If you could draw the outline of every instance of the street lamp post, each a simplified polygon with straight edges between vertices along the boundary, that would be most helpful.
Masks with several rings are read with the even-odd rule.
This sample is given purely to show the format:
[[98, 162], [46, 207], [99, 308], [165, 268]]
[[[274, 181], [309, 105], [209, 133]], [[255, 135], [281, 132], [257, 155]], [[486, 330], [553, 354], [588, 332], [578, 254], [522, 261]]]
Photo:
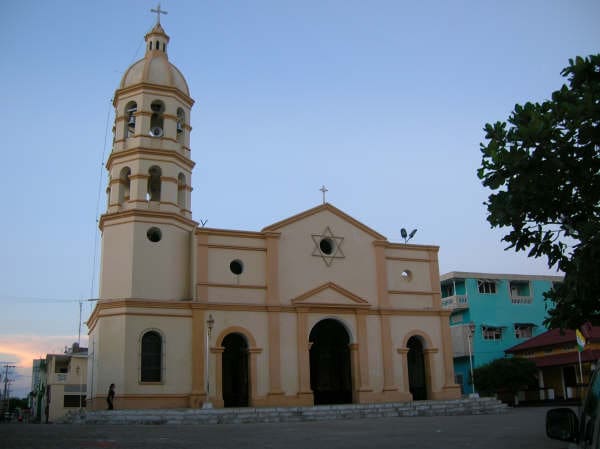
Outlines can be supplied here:
[[209, 379], [210, 372], [209, 361], [210, 343], [211, 335], [214, 324], [214, 320], [211, 313], [206, 322], [207, 326], [206, 341], [206, 345], [205, 349], [206, 353], [206, 360], [205, 364], [206, 376], [206, 399], [203, 404], [202, 408], [208, 409], [214, 407], [210, 401], [210, 377]]
[[468, 396], [473, 397], [478, 397], [478, 394], [476, 392], [474, 382], [473, 364], [472, 347], [472, 340], [475, 329], [474, 330], [474, 325], [469, 325], [469, 329], [467, 341], [468, 341], [469, 360], [472, 388], [472, 393]]

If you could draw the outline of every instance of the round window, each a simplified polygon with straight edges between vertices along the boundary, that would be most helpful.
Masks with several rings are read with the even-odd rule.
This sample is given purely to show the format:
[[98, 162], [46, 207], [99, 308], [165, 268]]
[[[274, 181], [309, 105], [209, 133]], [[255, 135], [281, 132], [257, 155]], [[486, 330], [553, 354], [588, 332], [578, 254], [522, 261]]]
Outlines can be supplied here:
[[236, 259], [236, 260], [231, 261], [230, 266], [230, 270], [233, 274], [238, 275], [240, 275], [243, 271], [243, 264], [241, 260]]
[[147, 237], [150, 241], [155, 243], [160, 241], [162, 238], [162, 233], [160, 229], [156, 227], [152, 227], [147, 230]]
[[319, 243], [319, 247], [322, 253], [327, 255], [331, 255], [332, 254], [334, 250], [335, 244], [333, 240], [329, 238], [323, 238]]

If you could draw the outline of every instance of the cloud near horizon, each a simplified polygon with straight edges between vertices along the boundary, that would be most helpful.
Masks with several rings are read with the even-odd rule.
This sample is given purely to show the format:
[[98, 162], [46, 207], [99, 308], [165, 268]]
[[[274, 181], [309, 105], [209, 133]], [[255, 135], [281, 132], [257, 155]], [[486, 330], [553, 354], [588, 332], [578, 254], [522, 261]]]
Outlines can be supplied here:
[[[46, 336], [19, 334], [13, 334], [0, 336], [0, 361], [5, 362], [9, 362], [17, 367], [13, 372], [13, 381], [11, 387], [11, 396], [16, 397], [24, 397], [30, 391], [33, 359], [45, 358], [47, 354], [60, 354], [64, 353], [65, 347], [71, 347], [73, 343], [77, 341], [77, 335], [55, 336]], [[82, 336], [81, 342], [81, 346], [87, 346], [88, 336]]]

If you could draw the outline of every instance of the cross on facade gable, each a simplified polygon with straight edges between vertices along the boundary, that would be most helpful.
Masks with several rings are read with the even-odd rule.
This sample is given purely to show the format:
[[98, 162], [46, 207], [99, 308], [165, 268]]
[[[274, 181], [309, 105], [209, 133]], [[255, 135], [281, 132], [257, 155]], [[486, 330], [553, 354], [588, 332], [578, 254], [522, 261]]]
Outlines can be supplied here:
[[323, 198], [323, 204], [327, 203], [326, 202], [326, 192], [329, 190], [323, 185], [320, 190], [322, 192]]
[[168, 12], [160, 9], [160, 3], [158, 3], [158, 5], [156, 9], [151, 9], [151, 13], [152, 12], [157, 14], [157, 24], [160, 24], [160, 14], [168, 14]]

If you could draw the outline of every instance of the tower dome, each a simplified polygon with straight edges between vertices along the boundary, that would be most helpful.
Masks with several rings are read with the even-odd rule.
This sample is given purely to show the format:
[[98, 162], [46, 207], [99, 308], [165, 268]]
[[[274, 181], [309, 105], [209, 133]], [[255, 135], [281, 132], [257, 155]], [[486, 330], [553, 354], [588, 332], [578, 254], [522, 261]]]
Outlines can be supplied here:
[[189, 89], [186, 80], [178, 69], [168, 61], [167, 50], [167, 45], [169, 41], [169, 37], [165, 32], [160, 23], [157, 23], [150, 32], [145, 35], [146, 47], [146, 52], [144, 58], [136, 62], [127, 69], [120, 83], [119, 88], [123, 89], [140, 84], [152, 84], [175, 88], [189, 96]]

